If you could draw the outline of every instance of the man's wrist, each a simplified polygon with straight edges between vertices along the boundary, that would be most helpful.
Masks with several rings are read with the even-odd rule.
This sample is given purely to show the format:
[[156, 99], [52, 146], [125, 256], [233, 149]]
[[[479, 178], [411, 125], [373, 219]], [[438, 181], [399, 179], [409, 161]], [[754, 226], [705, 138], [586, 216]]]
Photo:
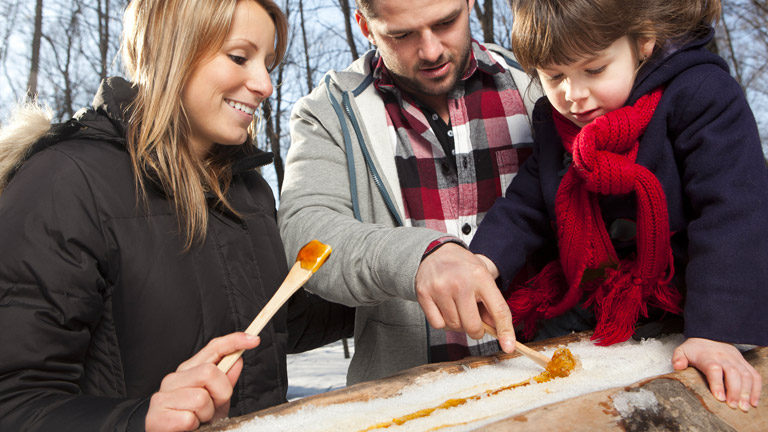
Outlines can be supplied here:
[[453, 243], [457, 244], [466, 249], [467, 245], [462, 241], [455, 237], [449, 236], [445, 236], [437, 239], [429, 243], [423, 254], [421, 259], [422, 261], [428, 256], [434, 252], [442, 246], [448, 243]]

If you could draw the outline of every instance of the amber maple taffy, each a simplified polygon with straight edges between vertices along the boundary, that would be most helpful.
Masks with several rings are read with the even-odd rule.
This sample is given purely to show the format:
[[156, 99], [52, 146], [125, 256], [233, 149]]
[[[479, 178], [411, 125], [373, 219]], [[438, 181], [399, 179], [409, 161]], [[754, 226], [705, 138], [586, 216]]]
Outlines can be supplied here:
[[[435, 411], [447, 409], [462, 405], [468, 402], [495, 395], [502, 392], [531, 384], [531, 381], [538, 383], [547, 382], [554, 378], [567, 377], [576, 367], [578, 362], [568, 348], [560, 348], [556, 350], [551, 359], [547, 359], [544, 355], [516, 341], [516, 349], [544, 367], [544, 371], [540, 374], [524, 381], [484, 392], [464, 398], [456, 398], [450, 399], [437, 406], [420, 410], [385, 422], [379, 423], [363, 430], [362, 432], [402, 425], [407, 422], [432, 415]], [[484, 323], [485, 331], [493, 336], [497, 337], [494, 329]], [[448, 424], [434, 429], [457, 426], [459, 424]]]

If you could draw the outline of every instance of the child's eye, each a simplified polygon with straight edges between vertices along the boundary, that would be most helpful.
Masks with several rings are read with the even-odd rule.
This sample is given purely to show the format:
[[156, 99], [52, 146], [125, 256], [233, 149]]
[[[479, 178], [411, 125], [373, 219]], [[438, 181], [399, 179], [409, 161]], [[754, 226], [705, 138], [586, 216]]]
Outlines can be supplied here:
[[563, 74], [558, 74], [551, 76], [547, 76], [547, 79], [550, 81], [555, 82], [559, 81], [563, 78]]
[[247, 59], [244, 57], [230, 54], [228, 56], [235, 64], [242, 65], [246, 63]]
[[606, 66], [603, 66], [598, 68], [592, 69], [587, 69], [586, 72], [591, 75], [596, 75], [602, 73], [606, 68]]

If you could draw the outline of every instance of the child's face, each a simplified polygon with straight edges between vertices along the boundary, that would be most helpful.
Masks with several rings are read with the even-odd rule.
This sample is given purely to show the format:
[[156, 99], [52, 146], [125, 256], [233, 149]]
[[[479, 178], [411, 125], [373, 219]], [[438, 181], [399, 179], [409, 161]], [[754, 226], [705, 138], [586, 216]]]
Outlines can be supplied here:
[[537, 70], [540, 81], [551, 104], [563, 115], [581, 128], [600, 116], [623, 106], [630, 95], [639, 63], [638, 55], [648, 57], [652, 52], [655, 40], [644, 38], [638, 41], [636, 50], [629, 37], [622, 37], [607, 48], [594, 54], [567, 65], [551, 65]]

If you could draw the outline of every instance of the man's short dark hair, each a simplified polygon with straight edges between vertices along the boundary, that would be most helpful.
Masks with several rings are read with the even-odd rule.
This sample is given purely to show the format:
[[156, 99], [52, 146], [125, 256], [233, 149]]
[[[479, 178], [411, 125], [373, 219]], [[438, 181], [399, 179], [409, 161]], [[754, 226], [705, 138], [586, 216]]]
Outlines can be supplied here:
[[362, 14], [366, 19], [371, 19], [375, 18], [374, 8], [372, 4], [374, 0], [355, 0], [357, 8]]

